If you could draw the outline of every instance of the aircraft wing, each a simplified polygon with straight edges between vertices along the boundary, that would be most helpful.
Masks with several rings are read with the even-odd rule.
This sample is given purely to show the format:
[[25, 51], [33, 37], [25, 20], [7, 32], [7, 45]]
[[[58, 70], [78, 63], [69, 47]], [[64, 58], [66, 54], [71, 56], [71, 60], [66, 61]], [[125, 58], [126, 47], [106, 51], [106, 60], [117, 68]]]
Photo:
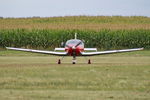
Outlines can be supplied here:
[[134, 51], [143, 50], [145, 48], [133, 48], [135, 49], [130, 49], [116, 50], [112, 50], [106, 51], [92, 52], [81, 52], [81, 55], [84, 56], [89, 56], [100, 55], [109, 54], [116, 53], [129, 52]]
[[51, 51], [37, 50], [30, 49], [16, 48], [10, 47], [6, 47], [7, 49], [21, 51], [31, 52], [38, 53], [47, 54], [54, 55], [63, 56], [67, 56], [67, 52], [59, 52]]

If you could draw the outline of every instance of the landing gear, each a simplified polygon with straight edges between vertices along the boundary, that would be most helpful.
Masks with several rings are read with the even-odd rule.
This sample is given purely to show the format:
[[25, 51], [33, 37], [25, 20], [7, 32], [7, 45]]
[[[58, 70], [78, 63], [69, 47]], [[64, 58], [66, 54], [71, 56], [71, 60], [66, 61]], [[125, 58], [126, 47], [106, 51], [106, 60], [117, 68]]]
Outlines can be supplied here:
[[[76, 56], [74, 56], [73, 55], [72, 64], [76, 64]], [[61, 64], [61, 59], [58, 59], [58, 64]], [[91, 64], [91, 60], [89, 58], [88, 60], [88, 64]]]
[[76, 64], [76, 57], [74, 55], [72, 62], [72, 64]]
[[91, 64], [91, 60], [89, 58], [88, 63], [89, 64]]
[[58, 63], [59, 64], [61, 64], [61, 60], [59, 58]]

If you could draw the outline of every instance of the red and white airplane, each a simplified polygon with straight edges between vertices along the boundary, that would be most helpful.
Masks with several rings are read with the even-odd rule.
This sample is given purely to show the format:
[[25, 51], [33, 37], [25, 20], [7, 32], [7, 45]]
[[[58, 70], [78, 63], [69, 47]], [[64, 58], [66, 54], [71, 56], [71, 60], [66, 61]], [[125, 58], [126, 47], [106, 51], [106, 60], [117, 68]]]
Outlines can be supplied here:
[[[75, 39], [68, 40], [66, 43], [64, 48], [56, 48], [54, 49], [56, 50], [52, 51], [36, 50], [30, 49], [17, 48], [11, 47], [7, 47], [5, 48], [13, 50], [24, 51], [38, 53], [53, 55], [62, 56], [73, 56], [72, 64], [75, 64], [76, 62], [76, 56], [91, 56], [98, 55], [109, 54], [116, 53], [129, 52], [134, 51], [143, 50], [143, 48], [125, 49], [121, 50], [117, 50], [101, 51], [97, 51], [97, 48], [84, 48], [84, 44], [83, 41], [80, 40], [76, 38], [77, 36], [77, 34], [75, 34]], [[61, 64], [61, 60], [59, 58], [58, 63], [59, 64]], [[89, 58], [88, 63], [89, 64], [91, 64], [91, 60]], [[60, 51], [64, 51], [65, 52], [60, 52]]]

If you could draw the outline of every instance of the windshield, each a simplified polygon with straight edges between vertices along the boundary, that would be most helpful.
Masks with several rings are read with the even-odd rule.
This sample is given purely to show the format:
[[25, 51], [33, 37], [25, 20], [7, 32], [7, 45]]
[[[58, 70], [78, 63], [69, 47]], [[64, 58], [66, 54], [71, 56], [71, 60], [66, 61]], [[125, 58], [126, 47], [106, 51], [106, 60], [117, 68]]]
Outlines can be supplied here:
[[[84, 43], [80, 40], [76, 39], [71, 39], [73, 40], [68, 40], [66, 43], [66, 45], [74, 46], [78, 44], [79, 42], [80, 44], [80, 45], [78, 45], [84, 47]], [[80, 43], [80, 42], [81, 42], [82, 43]]]

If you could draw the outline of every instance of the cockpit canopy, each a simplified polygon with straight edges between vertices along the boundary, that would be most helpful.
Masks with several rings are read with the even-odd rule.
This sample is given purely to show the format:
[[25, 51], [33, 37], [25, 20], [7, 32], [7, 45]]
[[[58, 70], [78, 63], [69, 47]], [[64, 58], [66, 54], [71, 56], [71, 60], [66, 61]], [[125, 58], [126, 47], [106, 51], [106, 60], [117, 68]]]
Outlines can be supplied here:
[[[69, 40], [66, 42], [66, 45], [69, 45], [69, 46], [76, 46], [78, 43], [80, 43], [78, 46], [84, 48], [84, 43], [80, 40], [79, 39], [71, 39], [71, 40]], [[80, 42], [81, 42], [81, 43]]]

